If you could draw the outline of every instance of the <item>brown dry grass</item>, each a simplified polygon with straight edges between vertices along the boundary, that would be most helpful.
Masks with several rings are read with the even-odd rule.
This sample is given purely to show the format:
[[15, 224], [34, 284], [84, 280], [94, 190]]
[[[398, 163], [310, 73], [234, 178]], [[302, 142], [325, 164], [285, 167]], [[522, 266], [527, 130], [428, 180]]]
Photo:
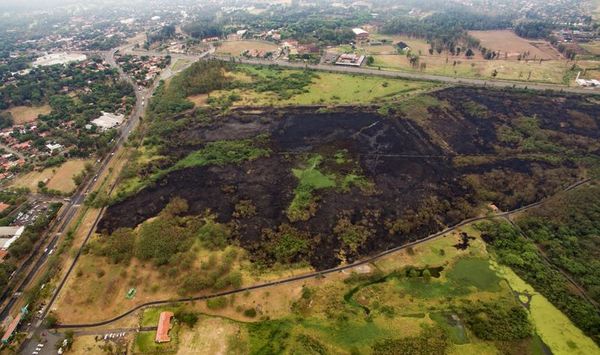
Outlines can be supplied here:
[[509, 59], [514, 59], [524, 52], [530, 52], [529, 58], [545, 59], [546, 60], [560, 58], [560, 54], [551, 47], [547, 42], [541, 41], [532, 42], [518, 36], [513, 32], [509, 30], [494, 30], [490, 31], [470, 31], [469, 34], [480, 40], [481, 46], [492, 50], [501, 52], [501, 58], [504, 58], [505, 52]]
[[47, 105], [35, 107], [23, 106], [14, 107], [6, 110], [11, 113], [13, 117], [15, 125], [20, 125], [32, 122], [37, 120], [38, 116], [43, 114], [47, 114], [51, 112], [51, 106]]
[[188, 97], [187, 99], [191, 101], [196, 106], [203, 106], [207, 105], [208, 98], [208, 94], [198, 94], [200, 95], [196, 95]]
[[269, 42], [257, 41], [241, 40], [243, 41], [224, 41], [221, 46], [217, 47], [216, 53], [221, 54], [228, 54], [237, 56], [247, 50], [256, 50], [265, 52], [274, 51], [278, 48], [275, 44]]
[[73, 177], [82, 171], [87, 160], [76, 159], [65, 162], [59, 167], [48, 168], [41, 171], [33, 171], [17, 178], [12, 185], [15, 187], [26, 187], [33, 191], [37, 191], [38, 187], [38, 182], [42, 181], [46, 182], [49, 189], [57, 190], [66, 193], [72, 192], [76, 186]]

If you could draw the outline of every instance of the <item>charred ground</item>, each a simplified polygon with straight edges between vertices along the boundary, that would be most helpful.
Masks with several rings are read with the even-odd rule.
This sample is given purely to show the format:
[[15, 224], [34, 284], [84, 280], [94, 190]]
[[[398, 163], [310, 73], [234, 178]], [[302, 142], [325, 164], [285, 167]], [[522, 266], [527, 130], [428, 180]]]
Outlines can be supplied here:
[[[341, 107], [333, 108], [295, 107], [284, 109], [244, 108], [217, 115], [209, 111], [195, 111], [170, 123], [174, 128], [160, 134], [162, 158], [139, 167], [136, 178], [150, 183], [133, 196], [122, 195], [107, 211], [99, 226], [100, 231], [109, 234], [121, 227], [133, 227], [158, 214], [174, 197], [181, 197], [189, 203], [188, 215], [215, 214], [219, 222], [229, 226], [231, 241], [247, 249], [252, 259], [266, 263], [307, 261], [319, 270], [417, 239], [474, 215], [484, 202], [492, 202], [504, 209], [511, 209], [537, 200], [576, 180], [597, 162], [600, 109], [590, 99], [560, 96], [460, 88], [451, 88], [383, 107]], [[209, 164], [167, 170], [190, 154], [214, 142], [246, 141], [269, 153], [232, 164]]]

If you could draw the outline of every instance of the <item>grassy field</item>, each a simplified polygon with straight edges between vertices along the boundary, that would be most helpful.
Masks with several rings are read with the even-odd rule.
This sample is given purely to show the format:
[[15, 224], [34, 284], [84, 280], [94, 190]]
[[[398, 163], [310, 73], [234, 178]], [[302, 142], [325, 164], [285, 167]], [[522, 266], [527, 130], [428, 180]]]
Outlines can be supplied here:
[[[233, 103], [238, 106], [301, 105], [353, 104], [369, 104], [397, 99], [424, 91], [433, 89], [440, 84], [427, 82], [382, 78], [378, 77], [319, 72], [303, 92], [286, 99], [278, 97], [274, 92], [257, 92], [252, 89], [219, 91], [212, 93], [211, 96], [220, 97], [234, 93], [238, 95], [240, 99]], [[269, 71], [272, 69], [264, 68], [256, 71]], [[285, 73], [292, 73], [298, 71], [288, 70]]]
[[37, 120], [38, 116], [41, 115], [47, 114], [51, 112], [51, 107], [48, 105], [45, 105], [36, 107], [23, 106], [19, 106], [6, 110], [11, 113], [14, 120], [14, 125], [20, 125], [31, 122]]
[[[162, 353], [278, 353], [292, 348], [301, 353], [323, 352], [336, 353], [356, 352], [369, 353], [373, 344], [384, 339], [412, 339], [423, 334], [423, 327], [441, 327], [448, 335], [447, 353], [452, 354], [498, 354], [510, 349], [520, 349], [519, 353], [539, 354], [539, 343], [533, 338], [525, 343], [483, 341], [476, 337], [469, 328], [453, 322], [447, 310], [450, 305], [458, 306], [480, 302], [495, 302], [499, 304], [516, 305], [517, 301], [508, 285], [517, 291], [533, 294], [530, 315], [537, 333], [555, 354], [598, 354], [598, 347], [571, 323], [567, 318], [508, 269], [496, 265], [489, 257], [479, 234], [468, 225], [458, 231], [381, 259], [375, 265], [360, 267], [360, 273], [338, 273], [329, 275], [323, 279], [312, 279], [275, 287], [268, 290], [257, 290], [227, 298], [225, 309], [209, 310], [202, 301], [190, 304], [185, 308], [199, 312], [199, 320], [193, 328], [181, 325], [172, 330], [173, 342], [167, 345], [158, 345], [153, 342], [155, 332], [141, 332], [135, 337], [133, 352], [141, 354]], [[407, 266], [419, 269], [442, 267], [441, 276], [428, 279], [421, 277], [391, 277], [380, 280], [381, 276]], [[142, 326], [156, 325], [160, 311], [176, 309], [168, 306], [146, 309], [139, 319]], [[455, 245], [460, 241], [460, 232], [466, 232], [472, 237], [466, 250], [457, 249]], [[254, 319], [241, 317], [242, 309], [255, 308], [259, 315]], [[233, 321], [238, 318], [247, 322]]]
[[[572, 66], [564, 61], [536, 61], [488, 60], [467, 59], [457, 60], [450, 58], [446, 62], [446, 58], [440, 57], [421, 57], [421, 63], [427, 64], [424, 73], [439, 75], [471, 78], [483, 78], [492, 79], [494, 71], [497, 73], [496, 79], [524, 81], [541, 82], [563, 84], [565, 76]], [[373, 67], [380, 67], [383, 69], [409, 71], [417, 72], [418, 70], [412, 67], [409, 61], [405, 56], [395, 55], [375, 55], [374, 60]]]
[[154, 339], [156, 335], [156, 331], [148, 331], [140, 332], [136, 334], [133, 346], [132, 354], [175, 354], [177, 351], [179, 326], [173, 324], [173, 327], [169, 333], [171, 341], [167, 343], [155, 343]]
[[259, 41], [241, 40], [243, 41], [225, 41], [217, 48], [216, 53], [219, 54], [224, 54], [237, 56], [241, 55], [245, 51], [251, 51], [255, 50], [263, 52], [272, 52], [276, 51], [278, 47], [274, 44], [269, 42]]
[[579, 46], [583, 48], [591, 54], [594, 55], [599, 56], [600, 54], [600, 41], [594, 41], [592, 42], [579, 44]]
[[[500, 344], [479, 339], [467, 328], [453, 323], [446, 310], [452, 304], [458, 306], [473, 302], [497, 302], [501, 304], [516, 305], [516, 300], [504, 279], [506, 275], [503, 270], [501, 275], [490, 261], [483, 242], [468, 225], [461, 230], [475, 237], [465, 251], [454, 247], [460, 240], [459, 233], [454, 233], [379, 260], [375, 266], [361, 267], [361, 273], [338, 273], [329, 275], [324, 279], [307, 280], [269, 290], [257, 290], [229, 299], [233, 304], [211, 313], [230, 315], [235, 308], [238, 312], [249, 304], [256, 306], [260, 317], [271, 308], [281, 308], [278, 312], [270, 313], [270, 320], [257, 317], [254, 323], [242, 323], [203, 314], [193, 329], [182, 326], [179, 330], [179, 353], [213, 353], [215, 349], [221, 349], [222, 353], [279, 353], [292, 348], [300, 353], [346, 353], [350, 350], [359, 353], [370, 353], [372, 345], [384, 339], [405, 339], [419, 337], [424, 326], [443, 327], [449, 334], [447, 351], [451, 354], [497, 354], [513, 346], [511, 342]], [[444, 266], [440, 278], [433, 277], [429, 280], [422, 278], [393, 277], [378, 281], [384, 274], [407, 266], [422, 268]], [[141, 325], [149, 325], [155, 322], [162, 308], [145, 310]], [[288, 302], [278, 303], [264, 302], [258, 307], [258, 300], [272, 299], [274, 294]], [[526, 344], [514, 345], [535, 353], [535, 340]], [[594, 350], [587, 347], [585, 338], [575, 341], [584, 350]], [[532, 309], [532, 318], [537, 317]], [[380, 274], [372, 274], [379, 269]], [[371, 310], [366, 315], [364, 309]]]
[[19, 177], [14, 181], [13, 186], [18, 187], [25, 187], [34, 191], [38, 191], [38, 182], [43, 181], [47, 183], [48, 189], [55, 190], [65, 193], [71, 193], [76, 187], [73, 177], [83, 171], [86, 163], [90, 161], [77, 159], [65, 162], [59, 167], [48, 168], [41, 171], [34, 171]]
[[524, 52], [529, 52], [531, 58], [544, 59], [558, 59], [561, 57], [559, 53], [551, 47], [548, 43], [539, 41], [533, 42], [520, 37], [510, 30], [492, 30], [488, 31], [470, 31], [469, 34], [480, 40], [482, 46], [491, 50], [500, 51], [503, 59], [505, 54], [510, 59], [514, 59]]

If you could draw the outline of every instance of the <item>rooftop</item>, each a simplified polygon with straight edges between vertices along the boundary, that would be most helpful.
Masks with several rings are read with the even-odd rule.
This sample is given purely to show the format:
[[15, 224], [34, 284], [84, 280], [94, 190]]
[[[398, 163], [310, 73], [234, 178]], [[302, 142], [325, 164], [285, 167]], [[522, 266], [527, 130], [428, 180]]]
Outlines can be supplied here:
[[158, 326], [155, 341], [158, 343], [169, 342], [170, 340], [168, 333], [170, 329], [170, 323], [171, 319], [174, 315], [173, 312], [161, 312], [159, 318]]

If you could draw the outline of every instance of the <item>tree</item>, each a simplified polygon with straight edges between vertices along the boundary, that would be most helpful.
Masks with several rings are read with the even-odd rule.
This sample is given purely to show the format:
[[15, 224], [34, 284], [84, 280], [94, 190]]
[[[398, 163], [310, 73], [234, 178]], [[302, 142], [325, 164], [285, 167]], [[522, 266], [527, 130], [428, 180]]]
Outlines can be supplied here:
[[367, 65], [371, 65], [373, 64], [375, 60], [373, 56], [368, 56], [367, 59]]
[[472, 49], [470, 48], [469, 47], [465, 53], [465, 56], [469, 59], [471, 59], [474, 55], [474, 53]]

